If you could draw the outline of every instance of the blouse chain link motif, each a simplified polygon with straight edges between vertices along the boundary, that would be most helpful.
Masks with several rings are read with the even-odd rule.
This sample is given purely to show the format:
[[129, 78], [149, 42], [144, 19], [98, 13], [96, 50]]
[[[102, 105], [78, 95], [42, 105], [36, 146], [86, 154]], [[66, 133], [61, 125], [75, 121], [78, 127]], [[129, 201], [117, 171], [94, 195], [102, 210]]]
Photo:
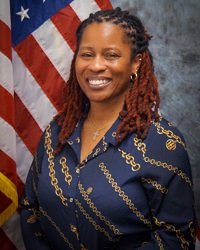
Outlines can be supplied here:
[[98, 230], [106, 235], [109, 240], [112, 241], [113, 241], [112, 237], [110, 237], [109, 233], [104, 229], [106, 228], [103, 228], [94, 221], [92, 217], [87, 213], [79, 201], [76, 198], [75, 202], [77, 206], [78, 206], [80, 210], [89, 222], [92, 223], [92, 224], [96, 230]]
[[144, 218], [144, 214], [143, 216], [140, 211], [138, 211], [134, 204], [132, 202], [126, 194], [121, 189], [117, 184], [114, 179], [106, 168], [106, 167], [102, 161], [99, 165], [99, 166], [108, 180], [108, 181], [114, 189], [125, 202], [133, 212], [143, 223], [147, 225], [151, 228], [154, 226], [151, 223], [151, 222]]
[[177, 143], [181, 144], [184, 148], [186, 151], [186, 146], [184, 142], [182, 141], [180, 137], [176, 135], [170, 130], [166, 130], [159, 124], [161, 123], [156, 122], [154, 123], [157, 128], [158, 135], [159, 134], [163, 134], [167, 135], [168, 138], [172, 138], [176, 140], [173, 140], [171, 139], [167, 141], [166, 145], [169, 150], [174, 150], [176, 147], [176, 143]]
[[132, 171], [138, 171], [140, 168], [140, 164], [135, 162], [134, 157], [129, 154], [131, 153], [126, 153], [125, 151], [118, 148], [118, 151], [121, 152], [122, 156], [122, 157], [126, 159], [126, 163], [131, 165], [132, 167]]
[[[32, 176], [32, 184], [34, 192], [37, 198], [38, 196], [38, 192], [36, 184], [34, 178], [34, 166], [33, 164], [31, 168], [32, 174], [31, 172]], [[36, 169], [36, 166], [35, 167]], [[36, 170], [36, 172], [37, 172], [37, 171]], [[37, 177], [38, 177], [38, 176], [37, 175]]]
[[54, 161], [53, 163], [54, 158], [53, 153], [53, 149], [51, 145], [52, 142], [50, 138], [51, 137], [51, 133], [50, 124], [49, 124], [46, 129], [45, 138], [45, 145], [46, 151], [48, 155], [48, 159], [49, 165], [48, 167], [50, 171], [49, 174], [49, 175], [51, 178], [51, 184], [54, 186], [56, 195], [59, 196], [63, 204], [63, 205], [68, 206], [67, 199], [63, 195], [62, 189], [58, 186], [58, 181], [56, 177], [55, 178]]
[[48, 219], [58, 232], [60, 235], [68, 245], [70, 249], [71, 249], [75, 250], [73, 246], [65, 236], [63, 232], [61, 230], [52, 219], [47, 213], [48, 212], [44, 211], [42, 207], [40, 205], [40, 210], [43, 215]]
[[149, 179], [143, 178], [142, 177], [142, 182], [148, 182], [146, 183], [151, 184], [155, 187], [156, 187], [157, 190], [159, 190], [164, 194], [168, 193], [168, 188], [167, 190], [164, 186], [163, 188], [162, 185], [153, 180], [148, 178]]
[[193, 187], [192, 183], [188, 176], [177, 167], [173, 167], [173, 166], [166, 163], [165, 162], [157, 161], [154, 159], [152, 159], [147, 156], [146, 155], [146, 147], [145, 143], [142, 143], [142, 140], [135, 137], [134, 140], [134, 144], [137, 148], [139, 150], [143, 152], [143, 159], [145, 162], [149, 162], [150, 164], [162, 167], [168, 169], [170, 171], [172, 171], [178, 175], [183, 179], [192, 187]]
[[60, 159], [60, 163], [62, 166], [62, 171], [65, 175], [65, 180], [68, 184], [69, 186], [72, 180], [72, 175], [69, 174], [69, 168], [66, 164], [66, 159], [67, 158], [63, 157]]
[[79, 181], [78, 185], [80, 192], [84, 198], [84, 199], [92, 210], [96, 215], [98, 217], [103, 221], [104, 221], [107, 226], [117, 235], [122, 235], [122, 233], [118, 230], [120, 229], [115, 228], [115, 226], [111, 224], [108, 220], [106, 220], [105, 216], [102, 215], [100, 211], [98, 211], [97, 206], [96, 208], [94, 204], [88, 196], [87, 192], [84, 189], [81, 183]]
[[159, 220], [155, 217], [153, 217], [156, 225], [160, 227], [164, 227], [163, 226], [167, 228], [168, 229], [170, 229], [176, 233], [177, 238], [179, 238], [180, 239], [182, 243], [181, 244], [182, 249], [187, 250], [189, 250], [188, 245], [189, 247], [189, 243], [185, 240], [184, 235], [184, 234], [179, 231], [181, 230], [177, 230], [174, 225], [172, 225], [168, 224], [163, 221], [157, 221]]
[[[77, 229], [74, 225], [70, 224], [70, 228], [73, 233], [75, 233], [77, 240], [80, 241], [79, 236], [78, 230]], [[88, 250], [88, 249], [84, 247], [84, 245], [80, 243], [80, 249], [83, 250]]]
[[158, 243], [158, 245], [160, 249], [160, 250], [164, 250], [164, 249], [161, 238], [160, 237], [156, 229], [155, 233], [155, 237]]
[[195, 245], [196, 239], [196, 235], [195, 226], [193, 222], [190, 222], [189, 224], [189, 228], [191, 233], [191, 237], [192, 235], [194, 245]]

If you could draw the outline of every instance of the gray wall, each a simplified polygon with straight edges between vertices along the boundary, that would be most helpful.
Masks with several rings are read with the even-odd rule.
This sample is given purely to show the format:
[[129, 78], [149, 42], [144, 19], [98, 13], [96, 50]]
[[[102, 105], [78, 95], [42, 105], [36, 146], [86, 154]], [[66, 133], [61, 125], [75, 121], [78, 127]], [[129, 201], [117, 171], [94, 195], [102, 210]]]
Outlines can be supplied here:
[[196, 200], [196, 209], [199, 221], [200, 223], [200, 26], [199, 22], [200, 10], [200, 0], [140, 0], [111, 0], [113, 7], [120, 6], [122, 9], [126, 9], [140, 18], [147, 30], [153, 37], [150, 43], [150, 49], [153, 54], [156, 74], [159, 82], [159, 87], [161, 98], [161, 103], [160, 110], [163, 116], [177, 126], [182, 133], [186, 141], [192, 169], [195, 196]]

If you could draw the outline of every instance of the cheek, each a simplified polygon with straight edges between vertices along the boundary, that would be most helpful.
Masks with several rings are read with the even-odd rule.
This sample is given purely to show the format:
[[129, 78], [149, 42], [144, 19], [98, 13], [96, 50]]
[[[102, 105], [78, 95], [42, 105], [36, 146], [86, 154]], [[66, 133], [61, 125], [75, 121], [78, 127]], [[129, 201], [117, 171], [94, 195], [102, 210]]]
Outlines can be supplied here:
[[74, 65], [75, 69], [76, 74], [79, 70], [79, 66], [80, 64], [78, 60], [76, 60]]
[[78, 65], [77, 67], [76, 65], [75, 70], [76, 77], [78, 81], [79, 82], [82, 75], [81, 73], [81, 69]]
[[75, 64], [75, 70], [76, 76], [82, 77], [81, 76], [84, 72], [84, 71], [86, 68], [86, 64], [78, 60]]
[[120, 60], [115, 62], [112, 64], [113, 71], [114, 69], [116, 73], [117, 72], [121, 75], [128, 75], [130, 74], [131, 76], [132, 68], [130, 62], [126, 61], [128, 60], [122, 61], [124, 60]]

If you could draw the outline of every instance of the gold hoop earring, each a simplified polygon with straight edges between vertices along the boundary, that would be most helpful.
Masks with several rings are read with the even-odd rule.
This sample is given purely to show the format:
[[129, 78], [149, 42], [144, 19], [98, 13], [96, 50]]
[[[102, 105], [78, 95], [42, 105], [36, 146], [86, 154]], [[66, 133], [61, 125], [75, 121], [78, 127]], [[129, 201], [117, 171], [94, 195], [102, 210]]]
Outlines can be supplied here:
[[137, 73], [137, 71], [133, 74], [132, 74], [130, 78], [133, 83], [134, 81], [138, 76]]

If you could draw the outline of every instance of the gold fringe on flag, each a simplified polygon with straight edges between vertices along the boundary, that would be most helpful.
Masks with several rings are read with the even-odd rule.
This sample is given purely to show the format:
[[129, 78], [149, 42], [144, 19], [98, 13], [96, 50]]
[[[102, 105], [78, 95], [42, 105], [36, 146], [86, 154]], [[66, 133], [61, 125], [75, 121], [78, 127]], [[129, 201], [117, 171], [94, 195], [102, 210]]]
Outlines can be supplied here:
[[[4, 223], [4, 222], [10, 218], [14, 213], [16, 210], [18, 206], [18, 196], [17, 189], [14, 183], [4, 175], [0, 172], [0, 192], [1, 192], [7, 197], [12, 200], [12, 203], [6, 208], [5, 209], [0, 215], [0, 228]], [[1, 205], [3, 202], [4, 201], [1, 201]]]

